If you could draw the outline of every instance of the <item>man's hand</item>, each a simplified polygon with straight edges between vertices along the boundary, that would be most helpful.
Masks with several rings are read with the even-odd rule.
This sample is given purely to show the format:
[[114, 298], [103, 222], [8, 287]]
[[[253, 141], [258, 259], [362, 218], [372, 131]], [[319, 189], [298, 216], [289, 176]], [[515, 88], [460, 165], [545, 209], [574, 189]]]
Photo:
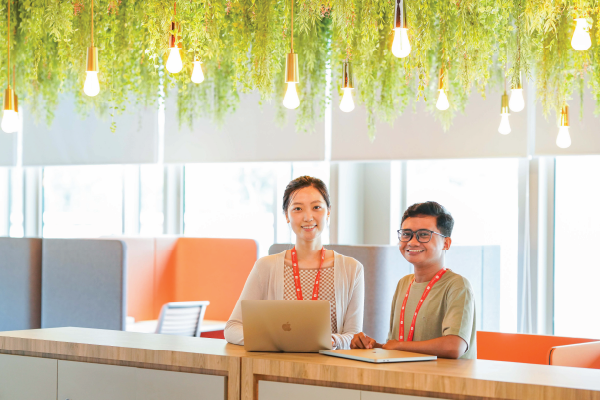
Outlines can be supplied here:
[[403, 342], [402, 342], [395, 340], [390, 340], [383, 345], [383, 349], [388, 350], [401, 350], [401, 346]]
[[375, 340], [369, 337], [362, 332], [354, 335], [350, 345], [351, 349], [371, 349], [382, 346], [375, 341]]

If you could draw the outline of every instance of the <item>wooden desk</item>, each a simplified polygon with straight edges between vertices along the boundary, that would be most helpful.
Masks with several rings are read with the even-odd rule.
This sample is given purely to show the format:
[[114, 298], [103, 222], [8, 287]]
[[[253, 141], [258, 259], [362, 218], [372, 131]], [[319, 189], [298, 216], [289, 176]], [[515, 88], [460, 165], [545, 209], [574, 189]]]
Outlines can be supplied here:
[[35, 330], [0, 332], [0, 353], [63, 360], [134, 367], [223, 376], [227, 376], [227, 400], [240, 400], [240, 357], [246, 354], [242, 347], [228, 344], [223, 340], [174, 336], [81, 328], [51, 328]]
[[[0, 361], [3, 354], [29, 357], [11, 357], [19, 362], [27, 358], [40, 362], [54, 362], [53, 369], [62, 360], [87, 363], [91, 366], [122, 368], [132, 367], [153, 377], [162, 370], [226, 377], [221, 386], [219, 399], [226, 396], [227, 400], [297, 400], [332, 400], [337, 397], [346, 400], [409, 400], [413, 396], [448, 399], [577, 400], [600, 400], [600, 370], [476, 360], [439, 360], [431, 362], [388, 364], [379, 365], [313, 354], [247, 353], [242, 347], [228, 344], [223, 340], [77, 328], [56, 328], [26, 331], [0, 332]], [[46, 381], [47, 388], [57, 387], [56, 372]], [[100, 399], [107, 399], [104, 386], [97, 390]], [[23, 384], [29, 385], [36, 380], [30, 379]], [[69, 371], [78, 372], [76, 366]], [[175, 398], [157, 396], [153, 398]]]
[[[406, 399], [416, 396], [433, 398], [454, 399], [575, 400], [591, 400], [600, 399], [600, 370], [513, 363], [483, 360], [442, 360], [426, 362], [384, 364], [380, 365], [314, 354], [248, 353], [242, 360], [242, 400], [269, 400], [269, 397], [259, 396], [259, 382], [278, 382], [348, 389], [362, 392], [358, 399]], [[303, 392], [300, 397], [316, 400], [319, 396], [318, 392]], [[372, 393], [389, 393], [406, 395], [410, 397], [377, 395]], [[351, 392], [344, 392], [340, 398], [351, 398]], [[290, 386], [290, 394], [301, 388]], [[332, 393], [328, 393], [327, 397], [333, 398]], [[286, 400], [296, 399], [293, 395]]]

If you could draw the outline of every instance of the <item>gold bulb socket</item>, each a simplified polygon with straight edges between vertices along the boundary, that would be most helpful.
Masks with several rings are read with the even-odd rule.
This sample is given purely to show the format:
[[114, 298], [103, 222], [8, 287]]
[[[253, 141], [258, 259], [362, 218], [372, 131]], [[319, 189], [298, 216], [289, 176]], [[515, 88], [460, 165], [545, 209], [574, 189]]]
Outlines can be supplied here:
[[294, 53], [288, 53], [286, 59], [286, 78], [285, 83], [298, 83], [299, 81], [298, 54]]
[[353, 89], [354, 87], [353, 77], [351, 63], [349, 62], [343, 62], [342, 81], [342, 88], [344, 89], [348, 88], [349, 89]]
[[97, 47], [92, 46], [88, 48], [87, 55], [87, 63], [86, 71], [90, 72], [91, 71], [99, 72], [98, 61], [98, 51]]
[[439, 81], [438, 90], [446, 89], [445, 88], [445, 73], [443, 68], [440, 68], [439, 73]]
[[14, 97], [14, 111], [18, 113], [18, 97], [15, 92]]
[[15, 107], [14, 98], [15, 98], [13, 89], [9, 85], [7, 89], [5, 91], [4, 105], [4, 109], [5, 111], [10, 110], [15, 111]]
[[509, 115], [509, 98], [505, 91], [505, 93], [502, 95], [501, 102], [501, 115], [505, 115], [503, 114]]
[[394, 29], [403, 28], [408, 28], [407, 22], [407, 18], [406, 5], [405, 0], [395, 0], [394, 19], [395, 24], [394, 25]]
[[517, 83], [517, 84], [512, 86], [512, 89], [522, 89], [522, 75], [520, 71], [519, 73], [519, 77]]
[[561, 110], [560, 125], [562, 127], [569, 127], [569, 118], [568, 111], [569, 107], [568, 105], [564, 105]]
[[177, 47], [181, 49], [182, 47], [182, 41], [177, 42], [177, 37], [180, 36], [181, 31], [180, 33], [181, 26], [180, 24], [175, 22], [171, 22], [171, 30], [175, 32], [176, 32], [176, 34], [172, 34], [170, 35], [169, 46], [171, 48]]

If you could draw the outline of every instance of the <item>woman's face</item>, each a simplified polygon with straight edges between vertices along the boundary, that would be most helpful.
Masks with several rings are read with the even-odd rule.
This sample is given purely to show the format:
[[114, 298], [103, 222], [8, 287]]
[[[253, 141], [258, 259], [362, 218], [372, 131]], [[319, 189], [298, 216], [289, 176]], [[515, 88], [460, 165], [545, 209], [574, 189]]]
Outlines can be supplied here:
[[300, 189], [292, 194], [290, 203], [287, 210], [286, 218], [297, 238], [306, 241], [312, 241], [319, 237], [325, 228], [330, 213], [323, 197], [315, 187], [311, 186]]

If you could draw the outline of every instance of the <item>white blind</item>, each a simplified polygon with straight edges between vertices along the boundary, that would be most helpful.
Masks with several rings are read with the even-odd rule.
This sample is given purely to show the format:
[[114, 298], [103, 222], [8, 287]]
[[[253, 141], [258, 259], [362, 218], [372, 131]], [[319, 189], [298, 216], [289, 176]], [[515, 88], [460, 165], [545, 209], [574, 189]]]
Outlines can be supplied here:
[[5, 167], [10, 167], [16, 165], [16, 153], [17, 137], [17, 133], [7, 134], [0, 130], [0, 166]]
[[165, 163], [234, 162], [284, 161], [319, 161], [325, 159], [324, 120], [317, 121], [313, 133], [296, 132], [294, 127], [296, 111], [287, 111], [287, 123], [283, 126], [279, 126], [276, 121], [276, 107], [271, 103], [259, 104], [259, 96], [255, 94], [242, 95], [236, 111], [228, 115], [223, 126], [219, 128], [208, 119], [197, 117], [191, 129], [184, 122], [180, 127], [177, 118], [177, 108], [174, 96], [170, 96], [166, 103], [165, 126]]
[[48, 127], [43, 121], [37, 124], [30, 115], [25, 119], [23, 129], [23, 166], [106, 164], [135, 164], [156, 162], [158, 157], [158, 136], [157, 109], [153, 107], [132, 109], [114, 118], [116, 125], [116, 132], [110, 132], [111, 121], [110, 115], [104, 118], [97, 117], [93, 112], [85, 118], [77, 113], [72, 99], [66, 98], [61, 100], [56, 112], [52, 125]]
[[391, 127], [388, 123], [377, 123], [376, 139], [372, 144], [368, 137], [365, 108], [358, 106], [353, 112], [345, 113], [339, 109], [339, 101], [336, 90], [334, 90], [332, 125], [332, 159], [337, 161], [352, 160], [434, 159], [455, 158], [511, 157], [523, 157], [527, 155], [527, 112], [511, 113], [509, 120], [513, 132], [507, 135], [498, 134], [502, 91], [488, 92], [484, 100], [478, 93], [473, 92], [463, 114], [457, 113], [448, 131], [443, 130], [441, 122], [435, 119], [434, 115], [426, 110], [424, 102], [420, 100], [414, 113], [410, 105]]
[[[569, 130], [572, 142], [571, 146], [565, 149], [559, 148], [556, 144], [556, 140], [559, 128], [559, 122], [556, 113], [549, 114], [547, 118], [543, 116], [542, 108], [540, 104], [537, 105], [536, 114], [536, 124], [535, 151], [536, 155], [546, 156], [551, 155], [575, 155], [600, 154], [600, 118], [594, 115], [596, 106], [590, 90], [586, 88], [584, 92], [583, 105], [577, 92], [573, 94], [573, 100], [569, 101], [569, 118], [570, 126]], [[580, 112], [583, 106], [583, 119], [580, 119]]]

